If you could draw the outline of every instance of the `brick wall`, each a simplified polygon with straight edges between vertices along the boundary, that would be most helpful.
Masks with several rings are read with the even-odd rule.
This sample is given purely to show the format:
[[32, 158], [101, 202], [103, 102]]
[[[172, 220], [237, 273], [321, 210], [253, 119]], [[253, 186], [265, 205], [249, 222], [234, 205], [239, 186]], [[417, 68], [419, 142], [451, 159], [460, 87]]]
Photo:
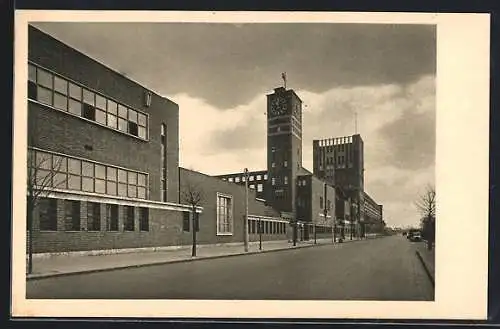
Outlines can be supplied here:
[[64, 223], [65, 219], [65, 200], [57, 199], [57, 221], [58, 231], [39, 231], [38, 209], [35, 209], [35, 216], [33, 238], [34, 253], [78, 251], [129, 248], [154, 247], [178, 245], [191, 243], [191, 240], [186, 238], [182, 232], [182, 213], [178, 211], [149, 208], [149, 231], [140, 231], [138, 215], [139, 207], [134, 207], [135, 220], [134, 231], [124, 231], [124, 223], [125, 209], [123, 205], [118, 205], [118, 231], [106, 231], [106, 207], [105, 203], [100, 203], [100, 231], [87, 231], [87, 201], [80, 201], [80, 231], [65, 231]]
[[[28, 116], [29, 125], [28, 130], [34, 136], [34, 142], [31, 146], [137, 170], [149, 172], [150, 199], [160, 201], [161, 140], [160, 135], [161, 123], [167, 123], [167, 152], [168, 190], [167, 201], [178, 202], [178, 189], [179, 117], [178, 105], [167, 99], [153, 93], [150, 107], [146, 107], [144, 103], [145, 88], [34, 28], [29, 27], [29, 60], [99, 92], [135, 109], [149, 114], [149, 127], [148, 131], [149, 141], [144, 141], [48, 107], [30, 102]], [[85, 145], [91, 145], [93, 150], [86, 150]]]
[[[203, 212], [200, 216], [200, 228], [197, 234], [197, 239], [200, 244], [222, 243], [243, 242], [243, 230], [245, 210], [245, 187], [237, 184], [221, 180], [220, 178], [210, 176], [183, 168], [179, 168], [181, 195], [191, 186], [196, 190], [202, 192], [203, 198], [201, 205], [203, 208]], [[232, 197], [233, 209], [233, 228], [232, 235], [217, 235], [217, 193], [221, 193]], [[256, 191], [248, 189], [248, 201], [249, 215], [270, 216], [279, 216], [279, 212], [270, 207], [266, 206], [261, 202], [256, 200]], [[267, 240], [286, 239], [286, 234], [268, 234], [262, 239]], [[190, 235], [188, 239], [190, 242], [192, 232], [184, 234]], [[185, 203], [184, 199], [181, 197], [181, 203]]]

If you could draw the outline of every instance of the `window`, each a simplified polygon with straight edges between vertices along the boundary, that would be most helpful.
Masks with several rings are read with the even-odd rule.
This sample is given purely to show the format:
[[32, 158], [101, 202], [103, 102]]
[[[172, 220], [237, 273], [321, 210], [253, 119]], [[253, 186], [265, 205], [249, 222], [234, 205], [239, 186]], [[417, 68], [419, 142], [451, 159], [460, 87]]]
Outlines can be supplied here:
[[250, 220], [250, 228], [249, 230], [251, 234], [255, 234], [256, 232], [256, 221], [254, 220]]
[[273, 163], [271, 164], [272, 168], [275, 168], [275, 162], [271, 162]]
[[106, 228], [107, 226], [107, 231], [118, 231], [118, 205], [111, 204], [107, 204], [106, 207], [106, 217], [107, 223]]
[[260, 181], [262, 177], [260, 176], [262, 175], [257, 175], [256, 178], [256, 180]]
[[323, 197], [320, 197], [320, 208], [323, 208]]
[[268, 175], [266, 174], [264, 174], [264, 180], [267, 180], [268, 179]]
[[240, 182], [240, 177], [235, 177], [234, 181], [237, 183]]
[[217, 196], [217, 234], [232, 234], [232, 224], [233, 220], [232, 217], [233, 213], [232, 208], [232, 197], [219, 194]]
[[263, 190], [263, 184], [257, 184], [257, 190], [258, 192], [262, 192]]
[[287, 167], [288, 163], [286, 159], [283, 163], [283, 166], [286, 167]]
[[88, 104], [84, 103], [83, 106], [83, 117], [90, 120], [95, 121], [96, 119], [96, 115], [95, 108], [92, 106]]
[[272, 176], [271, 183], [273, 186], [276, 185], [276, 179], [277, 178], [273, 177]]
[[233, 182], [233, 178], [229, 177], [231, 178], [228, 178], [229, 183], [230, 182]]
[[161, 126], [161, 198], [162, 202], [167, 202], [167, 127], [165, 123], [162, 123]]
[[243, 176], [241, 181], [244, 182], [246, 181], [246, 177], [244, 176]]
[[249, 181], [254, 181], [254, 176], [252, 175], [250, 176], [249, 177]]
[[101, 224], [100, 217], [101, 214], [100, 209], [100, 204], [98, 203], [91, 202], [87, 202], [87, 230], [90, 231], [100, 231], [100, 222]]
[[80, 202], [78, 201], [66, 200], [64, 201], [65, 207], [65, 231], [79, 231], [80, 229]]
[[183, 212], [183, 231], [188, 232], [190, 231], [190, 214], [192, 213], [185, 211], [187, 212]]
[[249, 187], [251, 189], [255, 189], [255, 185], [254, 184], [250, 184]]
[[74, 83], [63, 77], [55, 74], [29, 63], [28, 66], [28, 98], [72, 114], [111, 128], [147, 140], [148, 123], [147, 115], [116, 102], [106, 97]]
[[41, 198], [38, 203], [38, 207], [39, 227], [41, 231], [57, 231], [57, 199]]
[[284, 184], [287, 185], [288, 185], [288, 176], [284, 176]]
[[124, 231], [134, 231], [135, 227], [135, 213], [134, 215], [135, 210], [133, 206], [125, 206], [125, 210], [124, 227]]
[[140, 231], [149, 231], [149, 209], [147, 208], [141, 207], [143, 208], [139, 208], [139, 227]]

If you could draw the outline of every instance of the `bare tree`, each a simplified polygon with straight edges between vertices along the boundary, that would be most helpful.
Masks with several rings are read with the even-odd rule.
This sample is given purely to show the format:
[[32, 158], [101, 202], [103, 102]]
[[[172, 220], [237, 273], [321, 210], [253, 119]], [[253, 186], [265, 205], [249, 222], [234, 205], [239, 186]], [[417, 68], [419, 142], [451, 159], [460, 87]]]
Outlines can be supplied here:
[[33, 242], [34, 220], [35, 210], [41, 198], [47, 197], [52, 189], [59, 187], [66, 182], [66, 178], [55, 177], [61, 171], [64, 158], [60, 157], [55, 157], [51, 154], [36, 150], [28, 149], [27, 174], [27, 222], [29, 238], [28, 253], [28, 273], [31, 274], [33, 270]]
[[182, 201], [189, 205], [191, 207], [192, 217], [192, 224], [192, 256], [196, 256], [196, 237], [197, 229], [199, 226], [198, 214], [196, 212], [196, 208], [200, 206], [204, 198], [202, 189], [196, 184], [188, 180], [182, 185], [181, 189]]
[[418, 198], [415, 202], [415, 205], [421, 216], [421, 225], [422, 233], [423, 237], [428, 241], [427, 245], [429, 249], [432, 249], [432, 246], [435, 240], [435, 231], [436, 209], [436, 194], [435, 189], [433, 185], [427, 185], [425, 191]]

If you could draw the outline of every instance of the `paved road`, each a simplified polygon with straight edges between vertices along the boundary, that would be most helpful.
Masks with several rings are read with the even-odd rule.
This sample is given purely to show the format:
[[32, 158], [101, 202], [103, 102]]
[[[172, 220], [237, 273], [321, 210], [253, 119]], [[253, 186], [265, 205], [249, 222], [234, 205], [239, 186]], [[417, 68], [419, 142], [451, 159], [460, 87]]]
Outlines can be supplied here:
[[346, 300], [434, 300], [434, 291], [414, 251], [415, 245], [399, 235], [383, 238], [342, 244], [337, 246], [329, 245], [259, 254], [165, 265], [159, 265], [137, 268], [42, 279], [27, 282], [27, 298], [128, 299], [289, 299]]

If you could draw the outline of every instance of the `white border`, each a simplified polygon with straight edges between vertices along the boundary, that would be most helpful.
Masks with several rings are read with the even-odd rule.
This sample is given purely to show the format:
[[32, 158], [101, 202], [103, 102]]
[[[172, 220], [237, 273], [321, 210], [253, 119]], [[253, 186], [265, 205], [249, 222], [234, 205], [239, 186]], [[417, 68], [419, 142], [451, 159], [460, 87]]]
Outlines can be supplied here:
[[[416, 13], [366, 13], [352, 12], [330, 13], [294, 12], [185, 12], [77, 11], [15, 11], [15, 79], [13, 161], [13, 217], [12, 316], [119, 317], [140, 317], [293, 318], [323, 318], [462, 319], [486, 319], [488, 234], [488, 203], [489, 87], [489, 40], [490, 14]], [[434, 302], [330, 301], [267, 301], [143, 300], [25, 300], [25, 294], [26, 212], [25, 208], [26, 154], [27, 145], [26, 134], [27, 21], [186, 22], [276, 22], [437, 24], [438, 45], [437, 50], [437, 84], [436, 187], [438, 198], [437, 238], [440, 246], [436, 249], [436, 297]], [[473, 149], [474, 153], [463, 152], [464, 149]]]

